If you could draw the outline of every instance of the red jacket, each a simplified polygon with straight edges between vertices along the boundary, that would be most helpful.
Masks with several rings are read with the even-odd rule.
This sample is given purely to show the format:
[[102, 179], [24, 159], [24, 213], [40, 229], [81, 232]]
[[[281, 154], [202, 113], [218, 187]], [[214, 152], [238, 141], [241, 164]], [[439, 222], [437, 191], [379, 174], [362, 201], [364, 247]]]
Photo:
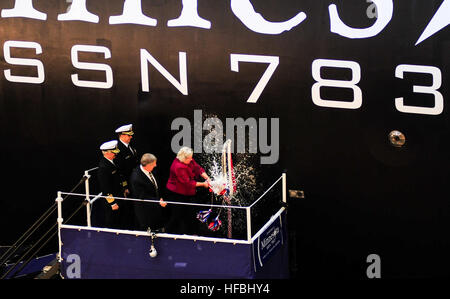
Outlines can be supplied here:
[[203, 168], [193, 160], [187, 165], [181, 162], [176, 158], [175, 158], [170, 168], [170, 172], [168, 181], [166, 186], [168, 190], [183, 195], [195, 195], [196, 191], [196, 180], [194, 180], [206, 171]]

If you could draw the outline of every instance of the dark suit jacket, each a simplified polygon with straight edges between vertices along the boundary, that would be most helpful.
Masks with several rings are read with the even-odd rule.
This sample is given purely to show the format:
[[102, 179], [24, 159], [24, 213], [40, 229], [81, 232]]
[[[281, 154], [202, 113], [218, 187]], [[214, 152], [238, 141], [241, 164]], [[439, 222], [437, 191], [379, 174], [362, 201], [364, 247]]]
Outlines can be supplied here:
[[[103, 196], [107, 196], [111, 194], [114, 197], [124, 197], [124, 192], [126, 182], [123, 177], [118, 168], [104, 157], [102, 157], [99, 162], [99, 168], [97, 171], [97, 179]], [[111, 203], [108, 203], [106, 199], [102, 197], [95, 202], [93, 206], [93, 226], [104, 227], [120, 228], [122, 224], [121, 214], [125, 214], [126, 206], [124, 202], [116, 199]], [[119, 210], [113, 211], [111, 207], [114, 203], [119, 205]]]
[[135, 150], [134, 152], [129, 149], [129, 147], [126, 147], [119, 139], [118, 141], [118, 148], [120, 151], [116, 156], [114, 160], [125, 177], [126, 180], [129, 180], [129, 178], [133, 169], [139, 164], [139, 158], [138, 154], [134, 148], [135, 147], [131, 147]]
[[[161, 207], [158, 203], [134, 202], [134, 209], [138, 227], [138, 229], [146, 231], [149, 227], [153, 230], [161, 229], [164, 225], [166, 218], [166, 208]], [[129, 180], [131, 196], [132, 198], [152, 200], [159, 200], [161, 195], [159, 191], [160, 187], [160, 183], [153, 173], [154, 176], [159, 188], [155, 186], [140, 168], [138, 165], [132, 172]]]
[[111, 194], [115, 197], [124, 197], [124, 190], [127, 186], [126, 180], [118, 168], [116, 163], [116, 166], [105, 158], [101, 157], [99, 164], [99, 168], [97, 172], [97, 176], [100, 186], [100, 190], [103, 194], [103, 196], [108, 196], [106, 195]]

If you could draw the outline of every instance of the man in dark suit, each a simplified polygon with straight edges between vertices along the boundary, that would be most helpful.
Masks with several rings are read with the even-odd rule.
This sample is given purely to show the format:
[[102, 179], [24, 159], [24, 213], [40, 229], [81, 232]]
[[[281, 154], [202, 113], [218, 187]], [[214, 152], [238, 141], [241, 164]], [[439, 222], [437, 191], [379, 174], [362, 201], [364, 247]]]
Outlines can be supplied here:
[[122, 228], [121, 210], [122, 202], [115, 197], [124, 197], [127, 189], [128, 191], [127, 183], [114, 161], [116, 156], [119, 151], [117, 147], [117, 141], [113, 140], [102, 144], [99, 149], [102, 151], [102, 156], [99, 162], [99, 168], [97, 172], [97, 177], [103, 197], [97, 200], [93, 206], [93, 225], [99, 227]]
[[165, 211], [166, 204], [161, 196], [158, 183], [152, 172], [156, 165], [157, 160], [155, 156], [147, 153], [142, 156], [139, 166], [133, 169], [130, 178], [130, 190], [132, 198], [147, 200], [159, 200], [159, 203], [155, 202], [142, 202], [138, 201], [134, 202], [134, 208], [136, 219], [138, 229], [145, 231], [149, 228], [153, 231], [157, 230], [164, 231], [164, 226], [166, 219], [166, 209]]

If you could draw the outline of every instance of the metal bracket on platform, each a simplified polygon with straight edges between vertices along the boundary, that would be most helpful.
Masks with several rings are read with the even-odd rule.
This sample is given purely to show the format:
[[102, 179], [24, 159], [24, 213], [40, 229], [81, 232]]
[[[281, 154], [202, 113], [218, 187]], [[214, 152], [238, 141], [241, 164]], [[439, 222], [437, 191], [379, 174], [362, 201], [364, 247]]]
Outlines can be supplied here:
[[156, 233], [151, 231], [151, 230], [150, 226], [147, 231], [151, 238], [151, 246], [149, 251], [149, 255], [151, 258], [155, 258], [157, 255], [157, 251], [154, 245], [154, 239], [158, 238], [157, 237]]

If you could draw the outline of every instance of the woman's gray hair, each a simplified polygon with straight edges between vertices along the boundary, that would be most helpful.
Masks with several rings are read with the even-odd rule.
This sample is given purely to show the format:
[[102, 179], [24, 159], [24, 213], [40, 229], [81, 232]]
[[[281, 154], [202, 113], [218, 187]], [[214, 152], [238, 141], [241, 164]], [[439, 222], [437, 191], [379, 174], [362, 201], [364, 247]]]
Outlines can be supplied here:
[[184, 146], [178, 152], [176, 157], [182, 162], [187, 158], [193, 155], [193, 150], [191, 148]]
[[141, 165], [144, 166], [148, 165], [148, 164], [152, 163], [158, 159], [154, 156], [155, 155], [149, 153], [145, 153], [142, 157], [140, 161]]

